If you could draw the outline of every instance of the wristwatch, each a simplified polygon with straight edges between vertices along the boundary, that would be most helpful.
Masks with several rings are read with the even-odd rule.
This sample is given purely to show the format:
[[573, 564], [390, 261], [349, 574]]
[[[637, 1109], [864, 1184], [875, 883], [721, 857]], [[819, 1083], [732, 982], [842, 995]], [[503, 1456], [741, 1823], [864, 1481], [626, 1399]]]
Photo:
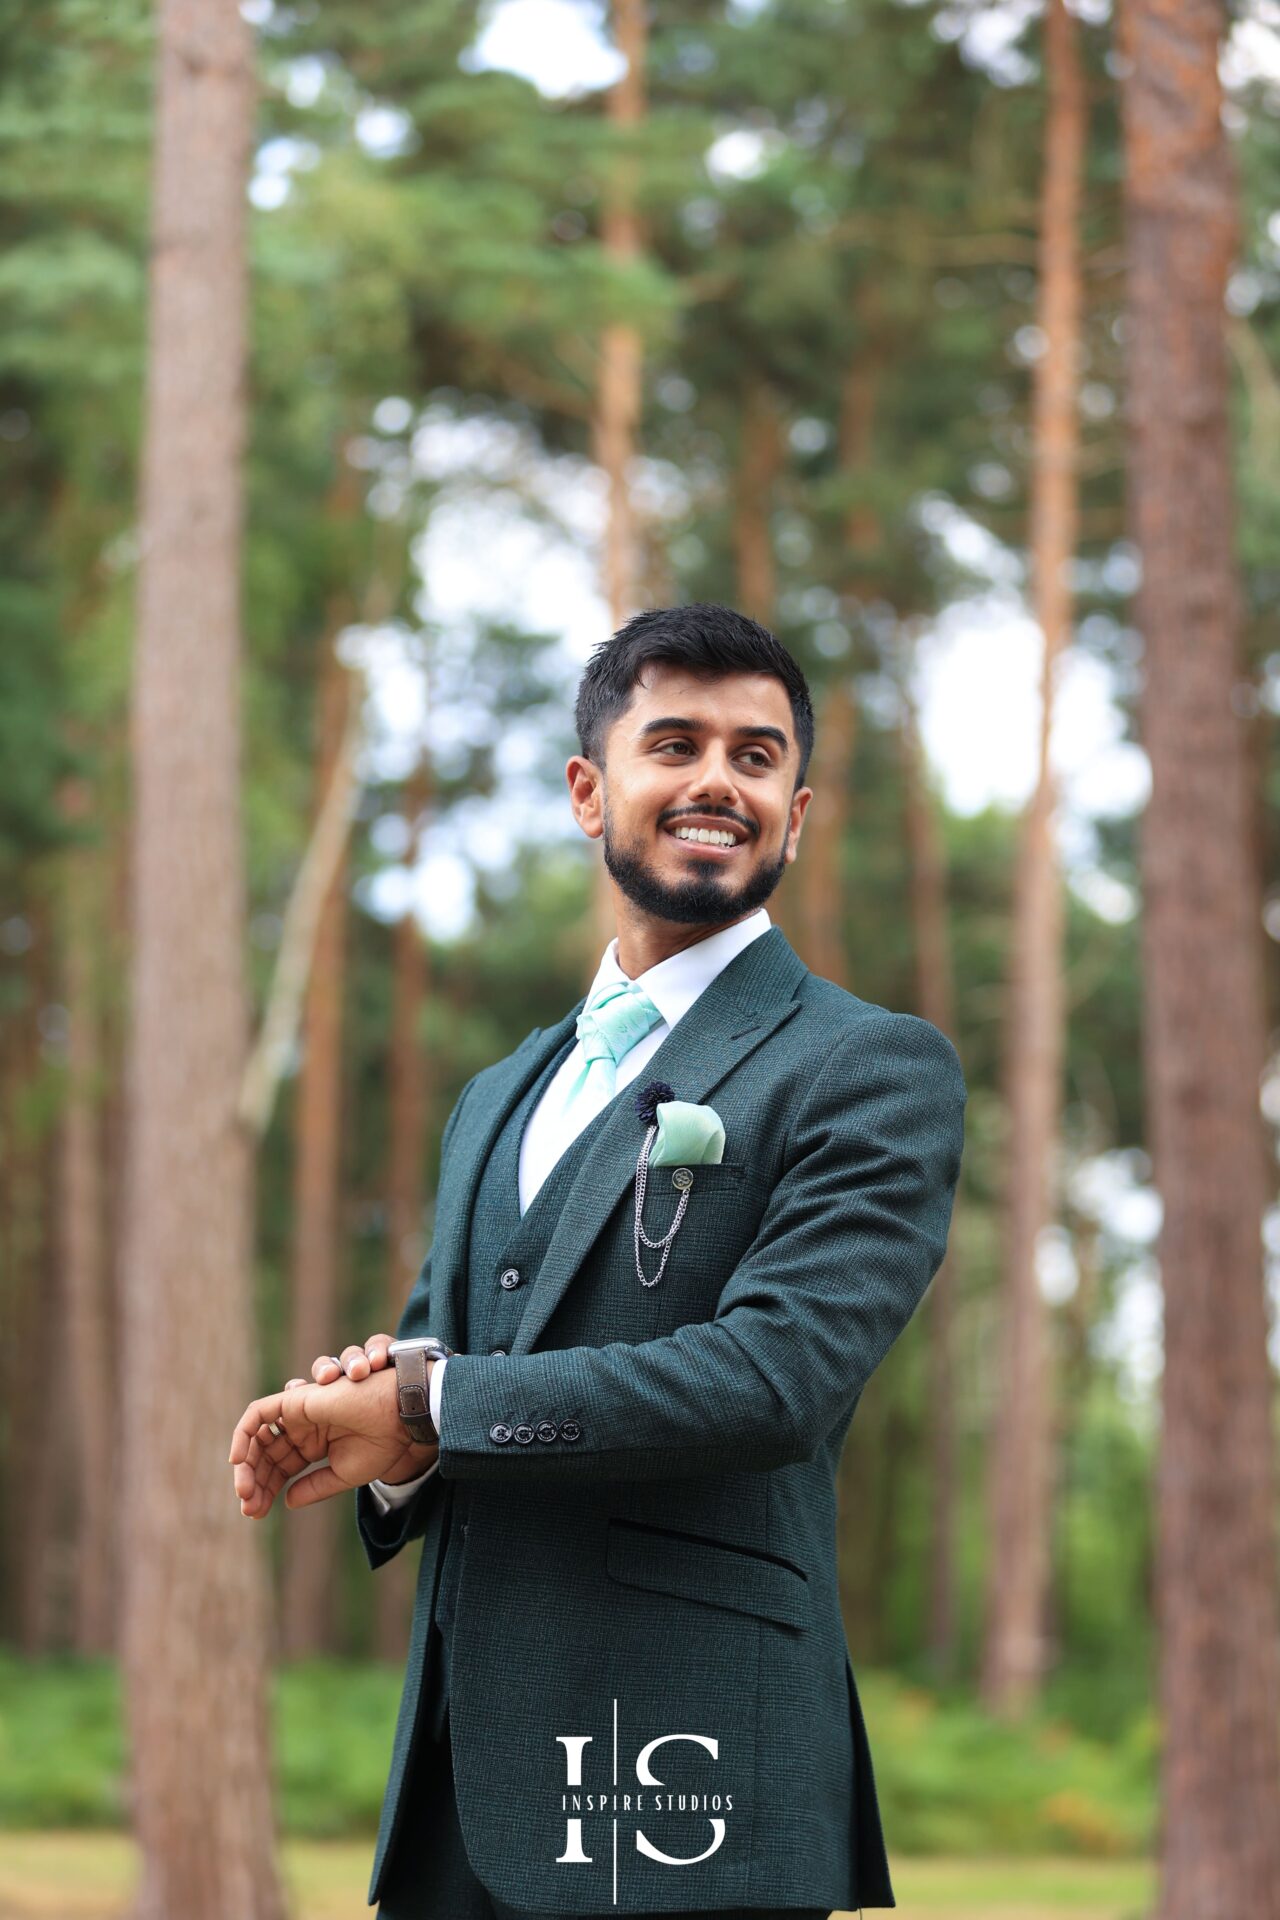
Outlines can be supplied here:
[[402, 1421], [412, 1440], [420, 1444], [439, 1445], [440, 1435], [430, 1415], [428, 1356], [450, 1358], [453, 1351], [433, 1335], [390, 1341], [387, 1351], [395, 1363], [398, 1393], [398, 1410]]

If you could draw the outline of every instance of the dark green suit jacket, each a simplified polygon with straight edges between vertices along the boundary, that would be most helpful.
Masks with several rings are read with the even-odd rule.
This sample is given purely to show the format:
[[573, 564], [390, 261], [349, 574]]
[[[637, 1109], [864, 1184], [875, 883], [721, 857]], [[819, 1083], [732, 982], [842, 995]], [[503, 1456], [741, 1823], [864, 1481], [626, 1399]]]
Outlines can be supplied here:
[[[865, 1383], [913, 1314], [944, 1254], [962, 1148], [965, 1084], [954, 1047], [931, 1023], [867, 1003], [809, 972], [776, 925], [734, 958], [669, 1034], [638, 1079], [599, 1116], [508, 1356], [456, 1352], [446, 1372], [439, 1468], [409, 1504], [383, 1517], [360, 1489], [358, 1525], [372, 1567], [420, 1536], [423, 1547], [406, 1681], [369, 1898], [374, 1901], [396, 1816], [417, 1718], [449, 1481], [468, 1482], [468, 1535], [453, 1632], [450, 1710], [459, 1814], [472, 1865], [500, 1901], [537, 1912], [704, 1910], [725, 1906], [893, 1906], [869, 1751], [838, 1604], [835, 1477], [843, 1440]], [[400, 1320], [401, 1335], [429, 1332], [460, 1349], [478, 1175], [514, 1103], [572, 1035], [582, 1003], [466, 1084], [444, 1133], [433, 1246]], [[644, 1132], [633, 1094], [650, 1079], [667, 1080], [680, 1100], [712, 1103], [726, 1127], [724, 1162], [699, 1168], [662, 1282], [642, 1290], [634, 1270], [632, 1185]], [[652, 1238], [666, 1232], [679, 1197], [654, 1169], [643, 1224]], [[516, 1445], [514, 1429], [551, 1423], [556, 1439]], [[861, 1517], [846, 1516], [856, 1549]]]

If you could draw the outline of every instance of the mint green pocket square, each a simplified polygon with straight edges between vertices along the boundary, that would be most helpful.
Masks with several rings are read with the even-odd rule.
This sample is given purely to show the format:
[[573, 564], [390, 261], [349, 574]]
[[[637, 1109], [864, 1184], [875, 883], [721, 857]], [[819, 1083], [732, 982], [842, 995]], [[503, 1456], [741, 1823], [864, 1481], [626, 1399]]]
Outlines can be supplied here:
[[648, 1166], [681, 1164], [691, 1166], [699, 1164], [719, 1164], [723, 1158], [725, 1135], [723, 1123], [713, 1107], [680, 1101], [659, 1102], [656, 1107], [657, 1130], [648, 1158]]

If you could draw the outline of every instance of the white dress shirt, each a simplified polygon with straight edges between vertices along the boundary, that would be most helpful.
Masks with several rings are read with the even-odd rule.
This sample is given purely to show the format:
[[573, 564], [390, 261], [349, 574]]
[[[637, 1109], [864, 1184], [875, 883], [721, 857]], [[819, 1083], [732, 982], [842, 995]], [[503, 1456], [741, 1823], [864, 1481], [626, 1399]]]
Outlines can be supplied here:
[[[564, 1098], [585, 1065], [585, 1050], [579, 1040], [552, 1078], [528, 1122], [521, 1143], [518, 1175], [520, 1212], [522, 1217], [549, 1173], [580, 1132], [591, 1122], [620, 1090], [638, 1076], [670, 1032], [725, 966], [772, 925], [767, 910], [762, 907], [741, 921], [686, 948], [638, 975], [635, 984], [642, 987], [664, 1017], [618, 1061], [614, 1095], [602, 1095], [593, 1102], [581, 1097], [567, 1114]], [[368, 1483], [380, 1514], [406, 1502], [437, 1468], [435, 1464], [415, 1479], [393, 1485], [377, 1480]], [[616, 937], [607, 947], [589, 992], [627, 978], [618, 964]], [[443, 1380], [448, 1360], [435, 1360], [430, 1373], [430, 1410], [437, 1432], [442, 1432], [441, 1417]]]

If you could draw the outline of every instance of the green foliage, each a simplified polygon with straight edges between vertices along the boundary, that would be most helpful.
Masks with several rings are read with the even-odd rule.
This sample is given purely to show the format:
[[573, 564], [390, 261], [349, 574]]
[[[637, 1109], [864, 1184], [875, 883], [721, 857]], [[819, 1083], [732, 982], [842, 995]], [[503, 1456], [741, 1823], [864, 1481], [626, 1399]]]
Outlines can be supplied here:
[[875, 1757], [876, 1781], [887, 1831], [906, 1854], [972, 1856], [990, 1852], [1013, 1855], [1057, 1853], [1109, 1858], [1141, 1853], [1151, 1844], [1155, 1776], [1149, 1726], [1137, 1719], [1119, 1739], [1103, 1744], [1077, 1735], [1064, 1723], [1040, 1714], [1018, 1729], [994, 1722], [965, 1698], [950, 1699], [875, 1674], [858, 1683]]

